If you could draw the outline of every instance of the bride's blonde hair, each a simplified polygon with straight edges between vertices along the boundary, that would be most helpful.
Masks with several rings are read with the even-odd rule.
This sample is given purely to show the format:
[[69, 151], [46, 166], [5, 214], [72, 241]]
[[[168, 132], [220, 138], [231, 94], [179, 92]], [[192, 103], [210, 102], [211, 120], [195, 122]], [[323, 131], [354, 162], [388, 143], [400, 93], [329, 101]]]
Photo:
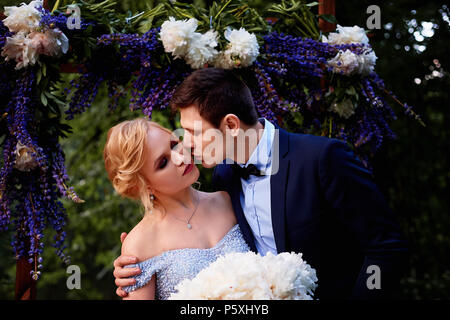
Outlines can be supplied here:
[[108, 176], [114, 188], [119, 195], [133, 199], [140, 200], [146, 213], [153, 209], [150, 193], [148, 189], [148, 182], [141, 171], [146, 159], [145, 153], [147, 134], [150, 127], [155, 127], [172, 134], [170, 130], [161, 126], [157, 123], [144, 118], [139, 118], [132, 120], [124, 121], [109, 129], [105, 146], [103, 152], [103, 158]]

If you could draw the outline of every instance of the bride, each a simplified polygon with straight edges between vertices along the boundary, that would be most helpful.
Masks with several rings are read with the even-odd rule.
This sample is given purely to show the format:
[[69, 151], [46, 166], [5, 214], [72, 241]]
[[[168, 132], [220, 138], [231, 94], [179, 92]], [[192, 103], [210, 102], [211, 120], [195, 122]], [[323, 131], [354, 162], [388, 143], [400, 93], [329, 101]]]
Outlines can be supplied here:
[[229, 195], [223, 191], [212, 193], [201, 192], [191, 187], [199, 178], [199, 171], [191, 159], [186, 159], [183, 155], [181, 144], [170, 131], [156, 123], [143, 118], [121, 122], [109, 130], [103, 153], [106, 171], [117, 193], [125, 197], [140, 200], [145, 212], [142, 219], [125, 238], [122, 245], [122, 255], [138, 257], [136, 263], [128, 266], [135, 270], [139, 268], [141, 273], [134, 277], [121, 280], [126, 282], [125, 291], [129, 293], [125, 299], [168, 299], [178, 283], [184, 279], [195, 277], [198, 272], [222, 255], [231, 252], [244, 252], [249, 250], [236, 221]]

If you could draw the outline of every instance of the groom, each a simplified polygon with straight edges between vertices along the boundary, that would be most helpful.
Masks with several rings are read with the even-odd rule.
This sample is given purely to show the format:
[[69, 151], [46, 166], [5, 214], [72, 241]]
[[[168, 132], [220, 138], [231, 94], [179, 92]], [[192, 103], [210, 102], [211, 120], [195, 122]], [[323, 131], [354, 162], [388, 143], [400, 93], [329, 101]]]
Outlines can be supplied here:
[[[372, 179], [371, 172], [367, 170], [344, 143], [334, 139], [309, 135], [289, 133], [265, 119], [258, 119], [250, 91], [246, 85], [230, 71], [212, 68], [206, 68], [194, 72], [176, 89], [171, 104], [173, 109], [180, 111], [180, 122], [186, 133], [183, 142], [205, 167], [214, 167], [213, 184], [217, 190], [225, 190], [230, 194], [237, 219], [245, 239], [252, 250], [263, 255], [267, 253], [296, 252], [303, 254], [303, 259], [316, 269], [319, 281], [315, 297], [321, 299], [357, 299], [392, 298], [407, 261], [407, 245], [393, 214]], [[133, 262], [130, 257], [120, 256], [114, 263], [118, 296], [126, 296], [125, 292], [119, 287], [127, 286], [127, 277], [135, 275], [132, 270], [122, 266]]]

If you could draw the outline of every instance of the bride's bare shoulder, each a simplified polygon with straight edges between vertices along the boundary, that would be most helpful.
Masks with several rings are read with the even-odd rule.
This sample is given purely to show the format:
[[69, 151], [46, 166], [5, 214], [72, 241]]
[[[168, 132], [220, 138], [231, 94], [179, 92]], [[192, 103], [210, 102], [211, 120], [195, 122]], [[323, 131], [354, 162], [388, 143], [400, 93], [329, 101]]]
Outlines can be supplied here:
[[209, 205], [220, 205], [222, 208], [225, 204], [226, 207], [231, 207], [231, 199], [229, 195], [226, 191], [219, 191], [215, 192], [201, 192], [202, 196], [205, 200], [205, 202]]
[[122, 247], [121, 251], [122, 255], [127, 255], [136, 256], [140, 262], [159, 254], [160, 250], [157, 240], [157, 229], [155, 223], [151, 222], [149, 218], [143, 218], [128, 234], [122, 243]]
[[230, 196], [229, 195], [226, 191], [218, 191], [211, 193], [207, 193], [208, 200], [207, 201], [207, 206], [211, 209], [208, 211], [212, 212], [225, 213], [232, 215], [234, 218], [234, 213]]

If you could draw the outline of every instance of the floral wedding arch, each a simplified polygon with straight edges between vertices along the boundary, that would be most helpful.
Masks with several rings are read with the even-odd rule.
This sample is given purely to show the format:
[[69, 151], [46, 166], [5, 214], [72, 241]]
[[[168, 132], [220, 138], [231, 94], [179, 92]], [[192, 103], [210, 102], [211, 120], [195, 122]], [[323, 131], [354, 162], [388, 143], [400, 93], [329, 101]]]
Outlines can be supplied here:
[[[207, 9], [174, 1], [160, 1], [156, 7], [132, 16], [119, 15], [111, 8], [116, 4], [111, 0], [101, 2], [81, 1], [73, 5], [59, 7], [59, 0], [51, 11], [43, 1], [35, 0], [27, 4], [5, 8], [0, 27], [0, 139], [3, 155], [0, 173], [0, 231], [11, 227], [16, 231], [12, 243], [17, 261], [28, 267], [26, 277], [38, 280], [42, 266], [43, 235], [48, 226], [57, 231], [53, 244], [58, 255], [68, 263], [64, 242], [67, 217], [60, 198], [67, 197], [76, 202], [83, 202], [68, 184], [63, 152], [58, 140], [70, 134], [70, 127], [62, 123], [62, 119], [72, 119], [90, 107], [101, 85], [107, 85], [112, 111], [120, 99], [130, 99], [129, 107], [151, 117], [152, 111], [166, 108], [176, 86], [195, 69], [213, 66], [233, 70], [250, 86], [259, 115], [299, 131], [341, 139], [350, 145], [366, 166], [370, 166], [370, 158], [380, 147], [384, 140], [396, 137], [388, 125], [396, 117], [386, 98], [390, 97], [404, 108], [405, 113], [422, 122], [409, 106], [399, 101], [374, 70], [377, 58], [364, 29], [357, 26], [347, 27], [337, 26], [337, 32], [323, 33], [333, 30], [334, 13], [323, 9], [334, 8], [334, 1], [312, 2], [284, 0], [261, 13], [239, 0], [218, 0]], [[61, 90], [61, 72], [75, 72], [77, 76], [68, 87]], [[319, 5], [319, 15], [312, 12]]]

